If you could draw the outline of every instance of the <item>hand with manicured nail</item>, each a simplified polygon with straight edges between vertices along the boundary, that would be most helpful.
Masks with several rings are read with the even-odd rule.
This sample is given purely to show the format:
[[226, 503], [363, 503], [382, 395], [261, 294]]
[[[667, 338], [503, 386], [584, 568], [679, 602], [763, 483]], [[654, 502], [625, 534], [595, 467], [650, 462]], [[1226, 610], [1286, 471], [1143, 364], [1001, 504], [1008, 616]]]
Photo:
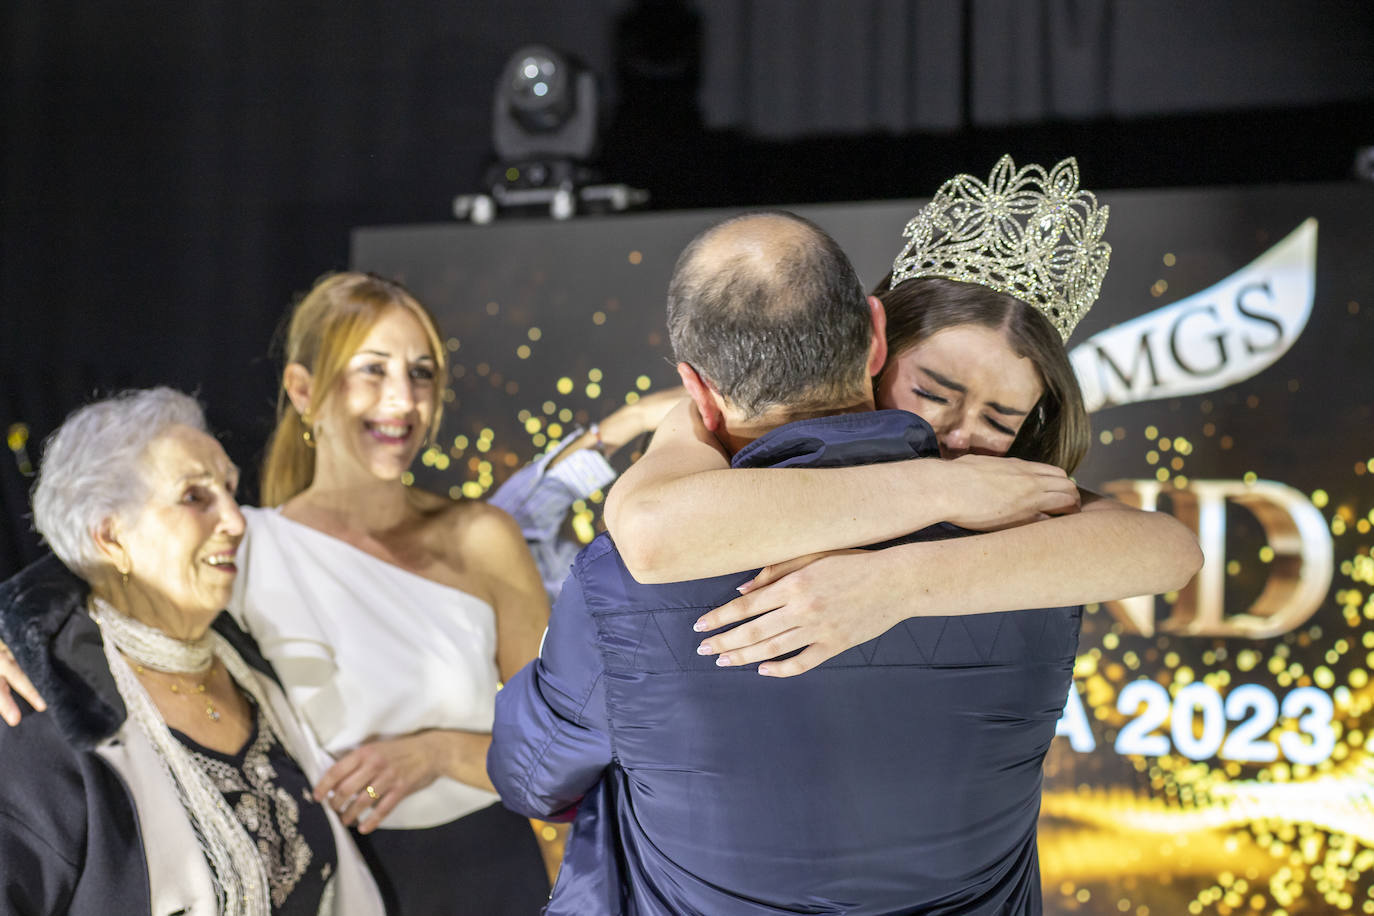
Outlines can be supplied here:
[[[698, 646], [699, 655], [718, 655], [716, 665], [726, 667], [765, 662], [758, 671], [765, 676], [786, 677], [801, 674], [845, 650], [882, 634], [904, 616], [898, 605], [871, 575], [871, 569], [852, 561], [858, 555], [874, 556], [870, 551], [847, 550], [813, 554], [763, 569], [755, 579], [738, 588], [742, 596], [700, 617], [693, 629], [707, 633], [737, 623], [741, 625], [709, 637]], [[797, 650], [804, 650], [787, 660], [770, 661]]]

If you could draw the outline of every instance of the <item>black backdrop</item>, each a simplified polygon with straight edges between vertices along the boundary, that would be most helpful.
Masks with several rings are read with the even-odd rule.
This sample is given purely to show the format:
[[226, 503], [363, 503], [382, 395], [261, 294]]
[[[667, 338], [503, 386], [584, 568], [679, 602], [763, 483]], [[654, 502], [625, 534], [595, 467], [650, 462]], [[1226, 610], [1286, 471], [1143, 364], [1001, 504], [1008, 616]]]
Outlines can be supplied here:
[[345, 267], [350, 226], [444, 220], [453, 193], [474, 189], [487, 156], [491, 86], [507, 54], [537, 39], [575, 53], [602, 75], [610, 106], [601, 160], [606, 175], [651, 189], [657, 207], [737, 206], [924, 195], [955, 170], [983, 171], [1003, 150], [1029, 161], [1075, 151], [1099, 188], [1339, 179], [1348, 173], [1355, 147], [1374, 142], [1374, 6], [1354, 0], [1220, 0], [1167, 4], [1128, 0], [936, 0], [919, 6], [894, 0], [851, 0], [838, 18], [834, 1], [502, 0], [295, 3], [125, 0], [6, 0], [0, 14], [0, 431], [26, 430], [0, 462], [0, 576], [39, 549], [23, 515], [36, 443], [72, 408], [96, 391], [161, 382], [199, 391], [234, 460], [251, 469], [266, 432], [275, 386], [268, 342], [289, 299], [324, 271]]

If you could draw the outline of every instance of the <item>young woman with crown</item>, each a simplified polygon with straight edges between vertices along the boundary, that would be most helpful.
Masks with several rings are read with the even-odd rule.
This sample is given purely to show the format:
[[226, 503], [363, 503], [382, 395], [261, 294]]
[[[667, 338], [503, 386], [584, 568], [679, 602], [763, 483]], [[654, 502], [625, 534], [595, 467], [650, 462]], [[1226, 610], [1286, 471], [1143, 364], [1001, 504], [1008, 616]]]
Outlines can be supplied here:
[[[698, 649], [726, 667], [758, 663], [760, 675], [794, 676], [881, 634], [911, 614], [912, 595], [921, 595], [921, 616], [972, 614], [1110, 600], [1180, 588], [1201, 566], [1201, 553], [1188, 529], [1167, 515], [1142, 512], [1075, 488], [1068, 478], [1089, 448], [1090, 424], [1063, 343], [1097, 297], [1111, 251], [1102, 238], [1109, 210], [1079, 188], [1077, 163], [1068, 158], [1048, 172], [1034, 164], [1020, 170], [1004, 155], [986, 184], [967, 174], [948, 180], [903, 231], [907, 242], [876, 294], [886, 312], [889, 360], [875, 381], [878, 407], [910, 410], [932, 425], [944, 459], [822, 470], [729, 470], [725, 455], [686, 402], [665, 418], [647, 455], [626, 472], [609, 496], [606, 519], [632, 572], [644, 582], [679, 581], [763, 566], [740, 598], [699, 618], [695, 629], [711, 633]], [[944, 521], [985, 534], [865, 551], [847, 549], [892, 539]]]

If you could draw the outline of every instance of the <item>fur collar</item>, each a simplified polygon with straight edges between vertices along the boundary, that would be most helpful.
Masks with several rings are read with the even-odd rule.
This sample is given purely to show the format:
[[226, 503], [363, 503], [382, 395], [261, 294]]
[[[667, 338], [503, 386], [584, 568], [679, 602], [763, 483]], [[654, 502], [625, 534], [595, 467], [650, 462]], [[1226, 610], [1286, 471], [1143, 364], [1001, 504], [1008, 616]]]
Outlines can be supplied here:
[[118, 731], [127, 715], [104, 656], [103, 645], [98, 627], [84, 610], [89, 586], [50, 554], [0, 585], [0, 636], [10, 648], [18, 662], [48, 704], [48, 709], [64, 738], [82, 750], [92, 748]]
[[[0, 637], [11, 649], [19, 665], [43, 696], [61, 734], [75, 747], [88, 751], [116, 733], [128, 715], [109, 669], [99, 628], [85, 610], [90, 587], [50, 553], [0, 585]], [[225, 637], [249, 665], [277, 681], [277, 677], [253, 640], [238, 627], [227, 613], [220, 613], [213, 628]]]

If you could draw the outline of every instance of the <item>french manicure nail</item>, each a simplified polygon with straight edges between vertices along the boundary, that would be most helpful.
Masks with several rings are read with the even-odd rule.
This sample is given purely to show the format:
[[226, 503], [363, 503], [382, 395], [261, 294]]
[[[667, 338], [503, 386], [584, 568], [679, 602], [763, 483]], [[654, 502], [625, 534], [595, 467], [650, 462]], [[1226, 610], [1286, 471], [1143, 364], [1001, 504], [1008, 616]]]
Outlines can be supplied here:
[[767, 665], [761, 665], [758, 669], [758, 675], [767, 675], [771, 672]]
[[702, 643], [697, 648], [697, 654], [702, 655], [710, 655], [714, 653], [709, 643]]
[[716, 663], [717, 666], [724, 667], [734, 664], [728, 655], [722, 655], [717, 658]]
[[705, 623], [699, 620], [693, 624], [693, 630], [697, 632], [703, 632], [708, 629]]

